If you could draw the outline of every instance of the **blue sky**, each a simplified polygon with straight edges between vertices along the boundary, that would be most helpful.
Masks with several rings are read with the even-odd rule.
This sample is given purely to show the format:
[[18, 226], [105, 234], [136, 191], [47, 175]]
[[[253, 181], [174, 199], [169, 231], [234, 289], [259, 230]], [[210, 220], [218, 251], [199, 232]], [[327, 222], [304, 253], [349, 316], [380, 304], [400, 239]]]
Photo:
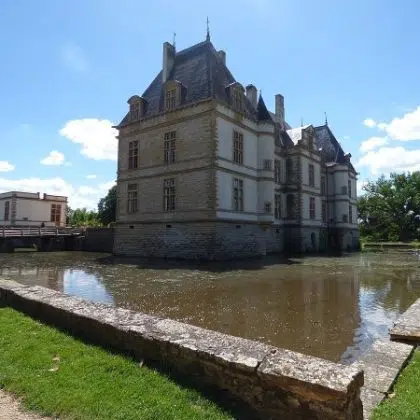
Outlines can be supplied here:
[[327, 111], [329, 124], [347, 152], [351, 152], [361, 182], [395, 170], [420, 170], [420, 56], [418, 52], [420, 3], [415, 0], [356, 0], [351, 2], [328, 0], [290, 0], [194, 1], [76, 0], [70, 2], [21, 0], [17, 2], [4, 0], [0, 17], [0, 47], [2, 62], [0, 68], [0, 121], [1, 125], [0, 190], [18, 189], [68, 195], [72, 206], [95, 207], [97, 200], [106, 193], [116, 177], [116, 143], [111, 125], [120, 121], [127, 108], [126, 100], [133, 94], [141, 94], [161, 68], [163, 41], [171, 41], [175, 31], [178, 51], [205, 39], [206, 15], [210, 18], [211, 39], [216, 48], [226, 50], [228, 66], [237, 80], [244, 84], [253, 83], [261, 90], [268, 107], [274, 109], [274, 94], [281, 93], [285, 96], [286, 118], [291, 126], [298, 126], [303, 118], [304, 123], [322, 124]]

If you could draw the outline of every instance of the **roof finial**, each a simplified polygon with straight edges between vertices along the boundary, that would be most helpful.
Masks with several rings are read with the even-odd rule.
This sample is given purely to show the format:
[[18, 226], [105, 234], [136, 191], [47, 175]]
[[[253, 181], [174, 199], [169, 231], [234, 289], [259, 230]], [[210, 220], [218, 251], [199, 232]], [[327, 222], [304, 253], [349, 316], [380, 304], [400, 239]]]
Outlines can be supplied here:
[[301, 118], [301, 127], [303, 127], [304, 123], [303, 118]]
[[174, 31], [173, 36], [173, 46], [175, 50], [176, 47], [176, 34]]
[[207, 15], [207, 22], [206, 20], [207, 26], [207, 31], [206, 40], [209, 41], [210, 41], [210, 34], [209, 23], [209, 19]]
[[324, 111], [325, 119], [325, 125], [328, 125], [327, 113], [325, 112]]

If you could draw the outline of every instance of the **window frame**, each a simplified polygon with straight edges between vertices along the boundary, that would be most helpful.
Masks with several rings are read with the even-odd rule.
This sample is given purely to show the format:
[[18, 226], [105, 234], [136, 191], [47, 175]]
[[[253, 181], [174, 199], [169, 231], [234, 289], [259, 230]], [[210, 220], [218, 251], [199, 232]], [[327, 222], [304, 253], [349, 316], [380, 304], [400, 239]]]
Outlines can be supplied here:
[[244, 159], [244, 137], [242, 132], [235, 130], [233, 130], [233, 139], [232, 137], [233, 145], [233, 162], [238, 165], [243, 165]]
[[176, 161], [176, 146], [177, 134], [176, 130], [172, 130], [172, 131], [164, 133], [164, 161], [166, 165], [174, 164]]
[[349, 210], [348, 223], [353, 224], [353, 207], [350, 203], [349, 205]]
[[62, 207], [60, 203], [52, 203], [50, 209], [50, 222], [52, 222], [56, 224], [57, 225], [61, 223], [61, 213]]
[[134, 170], [138, 169], [139, 157], [139, 152], [138, 154], [139, 148], [139, 141], [137, 140], [131, 140], [133, 141], [129, 141], [128, 148], [128, 169], [130, 170]]
[[10, 201], [8, 200], [9, 201], [5, 201], [4, 210], [4, 221], [9, 221], [10, 219]]
[[127, 186], [127, 213], [130, 214], [137, 213], [138, 211], [138, 184], [136, 183], [129, 183]]
[[315, 165], [311, 163], [309, 163], [308, 166], [308, 178], [309, 186], [311, 187], [315, 187]]
[[274, 162], [274, 181], [276, 184], [280, 184], [281, 182], [281, 163], [280, 159], [275, 159]]
[[175, 178], [166, 178], [168, 179], [164, 179], [163, 186], [163, 208], [165, 212], [170, 212], [175, 211], [176, 207], [176, 191]]
[[268, 201], [264, 203], [264, 213], [267, 214], [272, 214], [272, 203]]
[[233, 178], [232, 200], [232, 205], [233, 211], [242, 212], [244, 211], [244, 180], [239, 178]]
[[167, 111], [175, 109], [177, 106], [177, 87], [166, 88], [165, 99], [165, 108]]
[[316, 202], [315, 197], [309, 197], [309, 217], [311, 220], [315, 220], [316, 218]]
[[280, 193], [276, 193], [278, 194], [275, 194], [274, 203], [275, 203], [274, 208], [274, 216], [276, 220], [281, 220], [282, 216], [282, 208], [281, 210], [282, 202], [282, 197]]

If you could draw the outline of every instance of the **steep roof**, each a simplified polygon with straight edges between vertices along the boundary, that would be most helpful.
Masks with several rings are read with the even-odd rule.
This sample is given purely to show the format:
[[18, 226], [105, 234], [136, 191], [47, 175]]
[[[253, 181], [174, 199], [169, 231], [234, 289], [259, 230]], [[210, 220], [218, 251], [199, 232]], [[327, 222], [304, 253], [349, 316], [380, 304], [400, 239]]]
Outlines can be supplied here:
[[258, 120], [261, 121], [273, 121], [269, 112], [261, 95], [260, 94], [257, 106], [257, 112]]
[[[210, 41], [206, 40], [193, 46], [176, 53], [173, 67], [169, 76], [168, 80], [175, 80], [181, 83], [183, 87], [182, 104], [184, 105], [207, 99], [214, 98], [224, 102], [229, 103], [229, 97], [226, 87], [236, 81], [235, 79]], [[162, 71], [160, 71], [149, 86], [141, 96], [146, 102], [144, 117], [147, 117], [158, 114], [164, 110], [164, 91], [162, 88]], [[244, 99], [245, 111], [245, 115], [249, 118], [257, 120], [259, 112], [253, 107], [246, 95]], [[129, 121], [128, 113], [119, 125], [123, 125]], [[260, 114], [266, 117], [266, 113], [262, 110]]]
[[303, 131], [304, 130], [310, 126], [311, 125], [306, 125], [300, 127], [288, 129], [287, 132], [288, 135], [292, 141], [295, 145], [302, 139]]

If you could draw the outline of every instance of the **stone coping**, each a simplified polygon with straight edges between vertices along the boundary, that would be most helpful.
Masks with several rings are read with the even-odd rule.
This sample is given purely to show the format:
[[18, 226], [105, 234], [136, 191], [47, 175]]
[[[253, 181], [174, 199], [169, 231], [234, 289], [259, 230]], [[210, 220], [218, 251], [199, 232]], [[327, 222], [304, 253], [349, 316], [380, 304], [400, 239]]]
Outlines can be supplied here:
[[418, 344], [420, 344], [420, 299], [418, 299], [414, 304], [410, 306], [408, 310], [401, 315], [395, 322], [393, 327], [390, 331], [391, 339], [394, 340], [401, 340]]
[[0, 279], [0, 305], [10, 306], [44, 322], [66, 330], [70, 333], [106, 347], [129, 353], [139, 360], [161, 364], [188, 378], [195, 378], [196, 382], [221, 391], [250, 408], [255, 416], [251, 418], [272, 419], [346, 419], [357, 420], [363, 418], [360, 390], [363, 384], [363, 372], [358, 365], [347, 366], [257, 342], [212, 331], [176, 321], [157, 317], [107, 305], [91, 302], [38, 286], [27, 286], [11, 281]]

